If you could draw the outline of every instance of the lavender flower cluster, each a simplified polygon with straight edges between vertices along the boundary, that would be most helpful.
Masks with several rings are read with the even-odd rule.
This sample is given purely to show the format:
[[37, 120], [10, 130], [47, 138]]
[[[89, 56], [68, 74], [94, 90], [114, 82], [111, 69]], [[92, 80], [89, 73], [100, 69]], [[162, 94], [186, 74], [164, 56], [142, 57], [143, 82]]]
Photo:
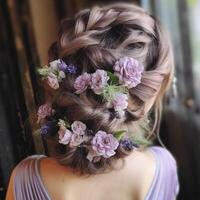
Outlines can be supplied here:
[[[76, 147], [83, 146], [88, 149], [87, 159], [91, 162], [95, 162], [99, 161], [101, 157], [108, 158], [115, 155], [116, 151], [119, 146], [123, 148], [128, 151], [132, 150], [135, 147], [133, 142], [127, 138], [123, 140], [115, 134], [107, 133], [102, 130], [97, 131], [95, 134], [89, 129], [87, 127], [83, 122], [79, 121], [74, 121], [70, 126], [65, 120], [59, 119], [59, 121], [57, 124], [59, 127], [58, 133], [59, 143], [65, 145], [69, 145], [70, 148]], [[50, 103], [47, 103], [40, 106], [37, 113], [38, 117], [38, 123], [41, 123], [42, 125], [40, 130], [42, 135], [46, 135], [51, 132], [55, 125], [52, 121], [48, 121], [49, 117], [55, 113]]]
[[100, 130], [96, 133], [95, 132], [94, 136], [87, 134], [87, 128], [85, 124], [83, 122], [79, 121], [75, 121], [71, 124], [72, 125], [67, 127], [64, 120], [60, 120], [59, 123], [60, 128], [58, 132], [59, 136], [59, 143], [66, 145], [69, 145], [69, 147], [77, 147], [81, 145], [88, 149], [87, 159], [91, 162], [95, 162], [99, 161], [101, 157], [106, 158], [112, 157], [116, 154], [116, 150], [119, 146], [119, 145], [127, 151], [131, 150], [135, 147], [133, 142], [129, 139], [127, 138], [123, 140], [118, 138], [113, 134]]
[[[100, 95], [106, 92], [109, 99], [104, 96], [104, 97], [114, 109], [121, 117], [124, 113], [124, 111], [128, 106], [128, 97], [127, 93], [122, 92], [122, 87], [126, 87], [129, 89], [135, 87], [141, 83], [142, 74], [145, 68], [140, 64], [138, 60], [130, 57], [123, 57], [116, 61], [113, 67], [114, 73], [108, 72], [104, 70], [98, 69], [92, 75], [86, 72], [81, 75], [77, 77], [74, 83], [74, 88], [76, 89], [75, 93], [80, 94], [84, 92], [89, 87], [95, 94]], [[49, 68], [47, 65], [43, 68], [38, 70], [40, 75], [41, 75], [46, 79], [49, 86], [54, 89], [59, 89], [59, 83], [66, 77], [65, 73], [72, 74], [76, 74], [77, 70], [75, 66], [70, 64], [66, 64], [62, 59], [58, 59], [53, 61], [49, 63]], [[119, 80], [113, 84], [111, 80], [113, 77]], [[111, 89], [113, 85], [114, 85], [115, 90]], [[110, 83], [108, 83], [109, 79]], [[111, 74], [111, 76], [108, 75]]]
[[[123, 57], [116, 61], [113, 67], [114, 73], [108, 72], [104, 70], [98, 69], [92, 74], [86, 72], [76, 78], [74, 83], [75, 93], [80, 94], [87, 90], [89, 87], [96, 95], [101, 95], [106, 93], [109, 98], [107, 99], [112, 107], [119, 113], [124, 113], [124, 111], [128, 106], [128, 97], [127, 93], [123, 92], [123, 87], [130, 89], [141, 83], [142, 75], [144, 68], [136, 59], [128, 57]], [[65, 145], [69, 145], [69, 147], [77, 147], [81, 145], [86, 147], [88, 151], [87, 159], [92, 162], [97, 162], [101, 157], [108, 158], [116, 154], [117, 147], [124, 148], [127, 152], [138, 146], [133, 141], [128, 138], [124, 139], [119, 138], [112, 133], [106, 133], [105, 131], [101, 130], [94, 134], [88, 134], [89, 130], [83, 122], [79, 121], [74, 121], [71, 125], [67, 124], [65, 120], [60, 119], [58, 123], [59, 129], [58, 133], [59, 143]], [[71, 74], [77, 74], [77, 69], [75, 66], [66, 64], [63, 60], [59, 59], [49, 63], [49, 66], [45, 66], [44, 68], [38, 70], [39, 74], [43, 76], [51, 88], [55, 89], [59, 89], [59, 83], [66, 77], [66, 73]], [[54, 124], [50, 121], [47, 120], [54, 115], [55, 111], [50, 103], [47, 103], [40, 106], [38, 110], [38, 123], [42, 124], [41, 132], [44, 136], [50, 132]]]
[[[116, 61], [116, 62], [113, 68], [115, 72], [114, 73], [119, 79], [119, 83], [124, 86], [128, 87], [129, 89], [135, 87], [139, 84], [140, 84], [142, 76], [142, 72], [144, 71], [144, 67], [139, 63], [139, 61], [133, 58], [129, 57], [123, 57]], [[86, 73], [86, 72], [78, 77], [75, 82], [74, 86], [76, 90], [76, 93], [80, 94], [86, 90], [89, 85], [95, 94], [100, 94], [106, 85], [109, 78], [106, 72], [106, 71], [97, 69], [95, 73], [91, 74]]]
[[66, 77], [65, 73], [72, 74], [76, 74], [77, 68], [73, 65], [71, 64], [67, 65], [63, 60], [59, 59], [57, 60], [55, 60], [49, 63], [49, 67], [47, 66], [42, 67], [44, 68], [38, 69], [38, 73], [42, 76], [47, 80], [47, 84], [53, 89], [57, 90], [59, 87], [59, 83]]
[[113, 68], [114, 68], [115, 73], [119, 78], [119, 80], [120, 84], [121, 84], [129, 88], [129, 89], [135, 87], [139, 84], [141, 83], [142, 73], [144, 70], [143, 64], [142, 66], [139, 62], [139, 61], [133, 58], [129, 57], [122, 57], [116, 62]]

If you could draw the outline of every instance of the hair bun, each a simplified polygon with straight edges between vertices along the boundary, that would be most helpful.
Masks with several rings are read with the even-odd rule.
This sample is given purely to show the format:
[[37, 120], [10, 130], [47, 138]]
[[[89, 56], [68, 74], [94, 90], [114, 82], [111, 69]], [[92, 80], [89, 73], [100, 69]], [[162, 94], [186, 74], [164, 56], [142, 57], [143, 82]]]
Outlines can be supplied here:
[[[100, 130], [110, 133], [118, 129], [126, 129], [128, 134], [141, 133], [141, 137], [145, 138], [147, 134], [151, 134], [159, 124], [159, 103], [156, 102], [156, 114], [153, 125], [149, 124], [147, 115], [149, 110], [145, 110], [145, 105], [153, 96], [159, 102], [170, 83], [171, 78], [173, 74], [173, 58], [171, 52], [171, 46], [158, 22], [140, 7], [130, 4], [114, 4], [103, 8], [95, 7], [91, 9], [84, 10], [77, 14], [75, 18], [64, 20], [61, 25], [57, 42], [52, 45], [49, 51], [49, 61], [60, 59], [67, 64], [76, 66], [77, 70], [76, 74], [65, 73], [65, 78], [62, 72], [58, 70], [56, 75], [51, 77], [51, 82], [55, 81], [54, 77], [59, 75], [60, 80], [56, 95], [54, 104], [57, 117], [61, 118], [65, 117], [71, 121], [79, 120], [86, 124], [88, 128], [96, 132]], [[74, 169], [78, 169], [83, 173], [97, 173], [111, 166], [113, 160], [120, 157], [125, 154], [121, 150], [117, 151], [115, 156], [107, 159], [103, 158], [96, 163], [89, 162], [86, 158], [86, 152], [84, 148], [76, 148], [72, 150], [67, 149], [63, 156], [62, 163], [69, 165]], [[110, 91], [116, 91], [120, 85], [126, 85], [127, 93], [121, 91], [117, 102], [107, 102], [104, 97], [109, 97]], [[129, 74], [134, 74], [132, 64], [136, 61], [144, 66], [144, 71], [138, 69], [134, 72], [138, 76], [134, 81], [130, 78]], [[118, 76], [120, 83], [119, 85], [111, 84], [110, 80], [113, 75]], [[106, 91], [101, 91], [101, 86], [107, 84], [112, 86]], [[125, 108], [120, 111], [113, 108], [114, 103], [116, 107]], [[133, 71], [129, 73], [129, 69]], [[120, 61], [121, 57], [123, 61]], [[125, 142], [124, 144], [130, 144]]]

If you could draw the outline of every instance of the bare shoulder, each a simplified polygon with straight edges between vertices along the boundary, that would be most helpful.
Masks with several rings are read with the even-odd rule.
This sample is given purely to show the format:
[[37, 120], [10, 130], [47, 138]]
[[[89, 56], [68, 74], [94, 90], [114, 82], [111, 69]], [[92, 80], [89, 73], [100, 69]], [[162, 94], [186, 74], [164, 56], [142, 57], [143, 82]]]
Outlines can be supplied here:
[[147, 149], [143, 150], [138, 150], [134, 151], [131, 155], [127, 157], [127, 164], [126, 164], [131, 178], [132, 176], [133, 184], [132, 182], [133, 188], [137, 188], [133, 190], [138, 194], [138, 198], [141, 199], [145, 199], [145, 197], [148, 192], [153, 181], [156, 169], [156, 161], [155, 157], [152, 152]]
[[154, 172], [155, 170], [156, 165], [156, 161], [155, 157], [152, 153], [152, 152], [147, 149], [143, 149], [145, 150], [136, 150], [131, 153], [131, 155], [126, 158], [128, 167], [130, 167], [132, 169], [133, 173], [134, 171], [138, 173], [139, 173], [140, 171], [141, 175], [145, 175], [145, 173]]
[[63, 187], [65, 186], [66, 187], [67, 185], [62, 183], [65, 183], [69, 181], [71, 179], [72, 171], [71, 169], [65, 166], [63, 166], [54, 158], [48, 157], [40, 160], [40, 166], [39, 164], [40, 171], [40, 175], [45, 188], [52, 199], [62, 199], [63, 191], [67, 190]]
[[[84, 184], [88, 184], [90, 180], [92, 182], [96, 181], [95, 177], [98, 179], [99, 184], [105, 182], [105, 180], [110, 181], [115, 179], [111, 177], [119, 177], [120, 181], [124, 180], [124, 185], [132, 190], [133, 195], [138, 197], [143, 200], [152, 182], [154, 175], [156, 166], [156, 162], [154, 157], [150, 151], [146, 150], [138, 151], [140, 150], [134, 150], [129, 156], [125, 157], [124, 161], [124, 167], [120, 170], [114, 170], [108, 174], [100, 175], [101, 176], [96, 176], [90, 179], [88, 179], [88, 182], [84, 182]], [[65, 191], [69, 182], [70, 188], [73, 183], [81, 182], [79, 177], [74, 175], [71, 169], [65, 166], [60, 165], [56, 159], [50, 158], [46, 158], [41, 160], [40, 165], [40, 171], [42, 179], [47, 190], [50, 195], [53, 199], [57, 198]], [[110, 183], [111, 185], [116, 183]], [[56, 184], [54, 183], [56, 179]], [[61, 187], [65, 186], [65, 188]], [[119, 162], [120, 164], [120, 159]]]

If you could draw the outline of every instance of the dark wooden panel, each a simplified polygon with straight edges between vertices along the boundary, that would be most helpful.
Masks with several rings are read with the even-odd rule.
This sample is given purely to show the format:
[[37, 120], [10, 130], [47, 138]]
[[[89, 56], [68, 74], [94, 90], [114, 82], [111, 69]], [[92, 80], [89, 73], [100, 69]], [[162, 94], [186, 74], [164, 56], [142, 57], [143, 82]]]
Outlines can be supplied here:
[[[28, 6], [27, 4], [21, 4], [23, 1], [1, 1], [0, 6], [0, 81], [0, 139], [1, 143], [0, 148], [0, 198], [3, 200], [11, 171], [16, 164], [28, 155], [35, 153], [33, 139], [31, 131], [26, 132], [24, 128], [29, 126], [28, 119], [30, 113], [34, 110], [37, 94], [33, 92], [32, 83], [37, 87], [36, 81], [34, 78], [34, 69], [36, 57], [36, 51], [34, 54], [34, 45], [29, 41], [32, 41], [31, 37], [30, 18], [27, 14]], [[25, 6], [25, 8], [21, 7]]]
[[57, 4], [58, 14], [59, 18], [62, 19], [65, 17], [69, 17], [74, 15], [77, 12], [82, 9], [88, 8], [93, 6], [96, 5], [103, 5], [118, 2], [129, 2], [139, 4], [139, 0], [122, 0], [124, 1], [118, 0], [80, 0], [63, 0], [57, 1], [55, 0], [56, 6]]

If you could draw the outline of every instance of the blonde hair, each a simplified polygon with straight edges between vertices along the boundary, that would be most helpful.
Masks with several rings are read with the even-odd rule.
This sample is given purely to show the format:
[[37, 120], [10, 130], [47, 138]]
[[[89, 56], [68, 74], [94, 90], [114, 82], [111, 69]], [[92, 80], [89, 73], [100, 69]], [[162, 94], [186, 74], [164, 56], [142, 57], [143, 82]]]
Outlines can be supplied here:
[[[169, 40], [158, 21], [141, 8], [134, 4], [114, 4], [102, 7], [95, 7], [81, 11], [73, 19], [66, 19], [62, 21], [59, 32], [57, 41], [53, 43], [49, 50], [49, 61], [61, 58], [67, 63], [75, 65], [78, 69], [78, 74], [75, 76], [66, 76], [63, 84], [60, 90], [52, 95], [56, 96], [56, 100], [52, 103], [60, 110], [61, 116], [65, 116], [72, 121], [77, 120], [84, 121], [92, 130], [96, 131], [100, 129], [109, 132], [125, 126], [128, 130], [129, 134], [140, 134], [147, 138], [149, 138], [159, 126], [162, 99], [171, 82], [174, 70], [173, 57]], [[138, 60], [146, 67], [140, 84], [134, 88], [129, 89], [129, 105], [123, 118], [119, 119], [113, 116], [113, 111], [106, 107], [104, 100], [90, 91], [86, 91], [79, 96], [75, 94], [73, 85], [76, 77], [85, 72], [93, 73], [97, 69], [102, 69], [111, 71], [114, 64], [119, 58], [125, 56], [129, 56]], [[66, 149], [66, 154], [62, 158], [63, 163], [71, 166], [76, 169], [81, 169], [82, 172], [95, 173], [100, 169], [104, 169], [111, 164], [113, 159], [119, 157], [120, 153], [113, 158], [103, 160], [101, 164], [89, 163], [83, 155], [85, 154], [84, 149], [76, 148], [72, 150]], [[145, 104], [153, 97], [155, 98], [153, 106], [155, 110], [155, 116], [153, 126], [149, 121], [148, 116], [150, 112], [144, 109]]]

